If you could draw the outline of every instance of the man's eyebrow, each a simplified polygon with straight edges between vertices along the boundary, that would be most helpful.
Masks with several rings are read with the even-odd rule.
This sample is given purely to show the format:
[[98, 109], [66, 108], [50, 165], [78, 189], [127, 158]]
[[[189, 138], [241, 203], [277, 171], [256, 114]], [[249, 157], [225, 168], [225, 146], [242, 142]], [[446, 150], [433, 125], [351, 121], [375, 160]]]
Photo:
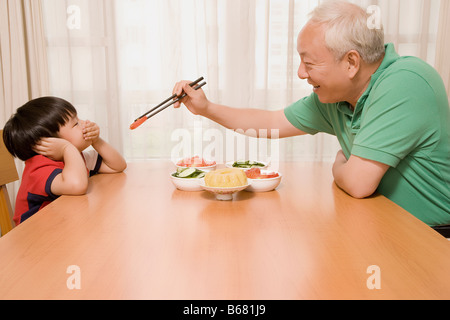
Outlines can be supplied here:
[[308, 58], [312, 58], [311, 57], [308, 53], [308, 52], [305, 51], [301, 51], [300, 53], [299, 51], [299, 54], [301, 58], [306, 58], [304, 57]]

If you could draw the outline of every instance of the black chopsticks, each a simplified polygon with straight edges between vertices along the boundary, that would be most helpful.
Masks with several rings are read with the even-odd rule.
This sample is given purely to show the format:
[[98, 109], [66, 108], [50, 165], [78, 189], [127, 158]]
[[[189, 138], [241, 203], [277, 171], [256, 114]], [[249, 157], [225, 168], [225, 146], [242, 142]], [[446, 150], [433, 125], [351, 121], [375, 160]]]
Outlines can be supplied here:
[[[184, 98], [188, 94], [184, 93], [180, 96], [176, 96], [178, 95], [174, 94], [141, 116], [135, 120], [133, 124], [131, 124], [130, 129], [133, 130], [137, 128], [148, 119], [152, 117], [170, 106]], [[207, 83], [204, 81], [200, 83], [198, 83], [204, 79], [205, 78], [201, 77], [188, 85], [195, 88], [193, 90], [197, 90], [204, 86]]]

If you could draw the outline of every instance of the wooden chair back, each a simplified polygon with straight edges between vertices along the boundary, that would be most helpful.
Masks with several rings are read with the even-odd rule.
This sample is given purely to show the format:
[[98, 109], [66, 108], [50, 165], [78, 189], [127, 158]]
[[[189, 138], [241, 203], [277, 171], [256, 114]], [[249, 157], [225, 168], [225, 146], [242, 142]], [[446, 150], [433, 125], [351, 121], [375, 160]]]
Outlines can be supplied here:
[[16, 181], [19, 179], [14, 160], [12, 156], [8, 151], [5, 146], [3, 140], [3, 132], [4, 131], [0, 130], [0, 236], [3, 236], [13, 228], [13, 223], [12, 219], [13, 215], [12, 209], [7, 190], [6, 184]]

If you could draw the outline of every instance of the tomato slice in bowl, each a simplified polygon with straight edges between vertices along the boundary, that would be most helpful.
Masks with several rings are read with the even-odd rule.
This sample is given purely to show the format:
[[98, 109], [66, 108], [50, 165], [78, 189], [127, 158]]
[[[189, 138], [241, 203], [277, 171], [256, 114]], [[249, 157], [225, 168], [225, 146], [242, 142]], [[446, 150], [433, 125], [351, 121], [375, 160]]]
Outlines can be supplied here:
[[260, 175], [261, 180], [262, 179], [269, 179], [278, 177], [280, 175], [277, 173], [268, 173], [270, 174], [266, 174]]
[[275, 172], [263, 173], [262, 174], [260, 168], [253, 168], [246, 171], [247, 178], [252, 179], [266, 179], [275, 178], [279, 176], [279, 174]]
[[256, 179], [261, 175], [260, 168], [252, 168], [250, 169], [245, 171], [247, 178], [254, 179]]

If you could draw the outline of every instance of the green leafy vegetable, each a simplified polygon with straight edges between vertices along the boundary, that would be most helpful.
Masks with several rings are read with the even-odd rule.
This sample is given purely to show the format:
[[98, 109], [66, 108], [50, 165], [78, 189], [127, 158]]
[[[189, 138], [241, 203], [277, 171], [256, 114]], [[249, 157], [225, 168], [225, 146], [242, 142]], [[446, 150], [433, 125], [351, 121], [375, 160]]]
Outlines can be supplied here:
[[233, 163], [232, 167], [241, 168], [248, 168], [259, 167], [263, 167], [266, 165], [264, 164], [256, 161], [252, 161], [249, 160], [245, 161], [237, 161]]
[[185, 168], [181, 168], [179, 167], [176, 172], [171, 175], [174, 177], [180, 178], [195, 179], [199, 179], [204, 177], [205, 176], [205, 172], [196, 168], [192, 167]]

